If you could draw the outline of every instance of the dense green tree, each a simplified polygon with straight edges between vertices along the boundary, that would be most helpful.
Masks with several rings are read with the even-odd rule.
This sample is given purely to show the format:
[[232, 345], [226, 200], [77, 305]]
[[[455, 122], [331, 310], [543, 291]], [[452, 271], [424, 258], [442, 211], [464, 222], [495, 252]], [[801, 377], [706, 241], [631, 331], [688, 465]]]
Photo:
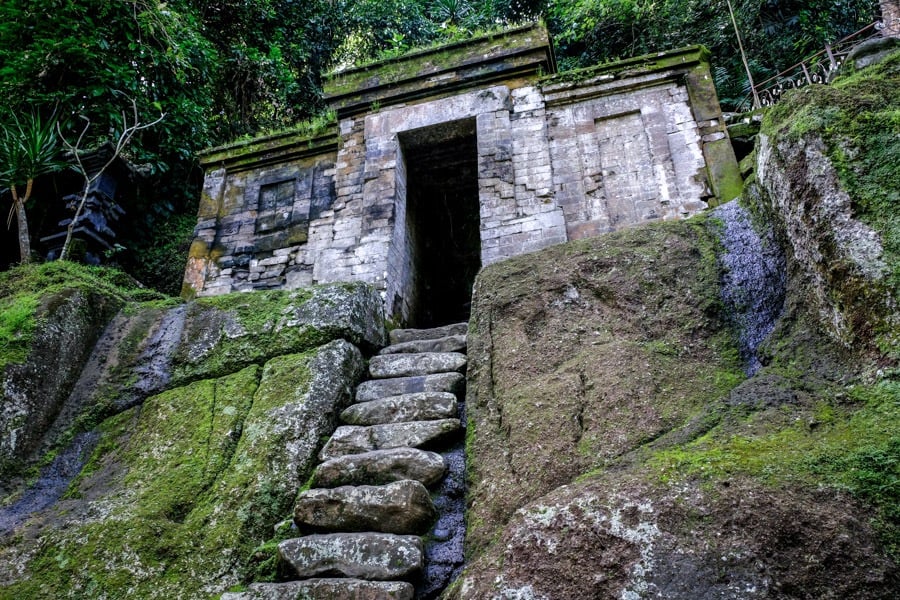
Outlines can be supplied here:
[[58, 154], [59, 145], [57, 135], [55, 118], [43, 119], [36, 112], [20, 118], [14, 114], [8, 115], [6, 122], [0, 122], [0, 194], [10, 194], [11, 206], [7, 223], [9, 229], [14, 215], [16, 219], [21, 263], [29, 263], [31, 258], [31, 249], [26, 206], [31, 198], [35, 180], [42, 175], [58, 170], [61, 166]]
[[[723, 102], [732, 106], [748, 95], [749, 87], [739, 55], [737, 42], [725, 0], [548, 0], [543, 9], [558, 46], [560, 61], [564, 67], [582, 66], [635, 55], [700, 43], [712, 51], [717, 86]], [[757, 81], [767, 78], [822, 49], [826, 42], [833, 42], [871, 22], [877, 14], [877, 2], [873, 0], [733, 0], [732, 4], [751, 68]]]

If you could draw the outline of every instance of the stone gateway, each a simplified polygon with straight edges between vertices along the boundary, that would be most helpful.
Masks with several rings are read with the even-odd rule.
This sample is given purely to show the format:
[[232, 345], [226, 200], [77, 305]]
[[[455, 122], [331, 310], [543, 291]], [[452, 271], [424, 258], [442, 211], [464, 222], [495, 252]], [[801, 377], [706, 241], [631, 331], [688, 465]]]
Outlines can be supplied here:
[[532, 24], [499, 34], [417, 52], [383, 62], [331, 74], [323, 87], [337, 121], [322, 128], [291, 132], [212, 149], [202, 155], [205, 183], [185, 280], [184, 296], [211, 295], [256, 289], [295, 288], [323, 282], [364, 281], [380, 289], [389, 318], [422, 328], [466, 319], [473, 278], [482, 266], [519, 254], [653, 220], [685, 218], [741, 193], [740, 175], [721, 116], [704, 48], [692, 47], [556, 75], [551, 43], [544, 27]]

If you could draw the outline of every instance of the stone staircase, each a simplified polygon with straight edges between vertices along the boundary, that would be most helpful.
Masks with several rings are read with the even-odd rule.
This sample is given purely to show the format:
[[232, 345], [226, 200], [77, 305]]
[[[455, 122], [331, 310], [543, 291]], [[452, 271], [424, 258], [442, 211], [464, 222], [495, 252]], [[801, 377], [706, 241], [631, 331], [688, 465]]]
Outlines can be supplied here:
[[[461, 560], [463, 484], [462, 427], [458, 397], [464, 391], [466, 359], [466, 323], [431, 329], [403, 329], [390, 332], [391, 344], [369, 361], [370, 379], [357, 386], [355, 402], [340, 414], [342, 423], [318, 455], [321, 462], [312, 476], [310, 489], [299, 494], [292, 519], [301, 536], [279, 544], [279, 558], [293, 581], [282, 583], [255, 583], [245, 592], [223, 594], [222, 600], [296, 600], [301, 599], [408, 600], [435, 595]], [[443, 456], [433, 450], [445, 450], [455, 444], [457, 450]], [[430, 582], [422, 575], [427, 571], [440, 572]], [[426, 565], [426, 554], [434, 562], [446, 564]], [[428, 549], [421, 537], [429, 533]]]

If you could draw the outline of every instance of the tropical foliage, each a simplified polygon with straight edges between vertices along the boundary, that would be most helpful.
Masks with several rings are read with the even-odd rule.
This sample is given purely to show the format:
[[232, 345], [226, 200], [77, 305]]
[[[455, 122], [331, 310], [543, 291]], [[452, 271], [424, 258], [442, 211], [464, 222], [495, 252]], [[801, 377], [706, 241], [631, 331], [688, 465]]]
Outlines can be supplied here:
[[[558, 61], [564, 69], [699, 42], [711, 48], [719, 94], [727, 104], [737, 102], [746, 92], [747, 86], [725, 0], [217, 0], [11, 0], [0, 3], [0, 113], [25, 115], [33, 113], [45, 120], [54, 114], [76, 125], [85, 117], [95, 124], [85, 146], [116, 139], [119, 112], [134, 98], [143, 122], [165, 113], [165, 121], [136, 135], [125, 155], [153, 180], [141, 193], [143, 204], [130, 213], [142, 215], [151, 234], [174, 214], [192, 213], [198, 196], [199, 175], [194, 155], [202, 148], [258, 132], [290, 126], [321, 111], [321, 75], [327, 70], [402, 52], [419, 45], [466, 38], [477, 32], [543, 16], [555, 41]], [[878, 10], [875, 0], [732, 0], [754, 75], [761, 79], [871, 20]]]

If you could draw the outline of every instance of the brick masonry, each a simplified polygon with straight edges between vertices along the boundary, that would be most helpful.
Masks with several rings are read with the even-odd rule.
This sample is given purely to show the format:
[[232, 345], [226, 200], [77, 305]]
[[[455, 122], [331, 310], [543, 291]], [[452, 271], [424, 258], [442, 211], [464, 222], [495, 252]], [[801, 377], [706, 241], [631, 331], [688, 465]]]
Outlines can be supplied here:
[[[382, 290], [387, 314], [402, 322], [409, 316], [417, 295], [417, 250], [407, 218], [406, 138], [439, 135], [448, 127], [474, 129], [477, 151], [482, 265], [556, 244], [654, 220], [684, 218], [735, 195], [741, 183], [702, 49], [694, 48], [635, 59], [571, 74], [549, 76], [554, 64], [545, 30], [533, 25], [488, 41], [478, 40], [393, 61], [340, 76], [329, 97], [339, 116], [333, 129], [315, 135], [286, 135], [208, 151], [202, 158], [206, 173], [198, 221], [185, 278], [185, 295], [208, 295], [257, 289], [292, 288], [333, 281], [367, 281]], [[435, 70], [445, 62], [448, 74]]]

